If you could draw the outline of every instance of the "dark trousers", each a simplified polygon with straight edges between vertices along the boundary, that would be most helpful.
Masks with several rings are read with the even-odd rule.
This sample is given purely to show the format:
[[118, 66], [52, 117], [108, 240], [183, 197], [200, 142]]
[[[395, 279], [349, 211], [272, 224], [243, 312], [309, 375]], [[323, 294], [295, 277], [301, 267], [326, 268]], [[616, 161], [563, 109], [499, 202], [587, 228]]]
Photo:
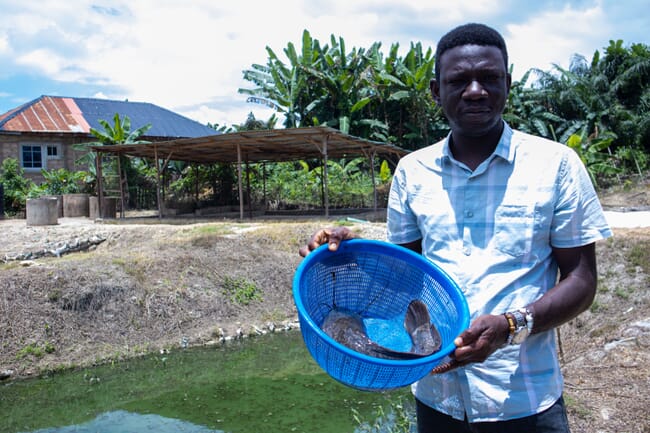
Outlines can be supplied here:
[[418, 433], [570, 433], [564, 402], [562, 396], [556, 403], [546, 410], [536, 415], [511, 420], [492, 422], [469, 423], [467, 419], [460, 421], [427, 406], [416, 399], [416, 409]]

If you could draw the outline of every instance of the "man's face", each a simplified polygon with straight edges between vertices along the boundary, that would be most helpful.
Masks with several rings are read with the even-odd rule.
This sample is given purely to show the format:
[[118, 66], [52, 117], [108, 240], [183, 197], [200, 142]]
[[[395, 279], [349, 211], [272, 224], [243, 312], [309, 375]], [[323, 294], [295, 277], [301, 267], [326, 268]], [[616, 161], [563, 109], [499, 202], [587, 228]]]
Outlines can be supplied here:
[[439, 60], [440, 72], [439, 81], [432, 80], [431, 89], [435, 102], [441, 106], [454, 132], [469, 136], [479, 137], [500, 126], [501, 116], [506, 103], [511, 82], [511, 78], [506, 69], [501, 51], [494, 46], [463, 45], [445, 51]]

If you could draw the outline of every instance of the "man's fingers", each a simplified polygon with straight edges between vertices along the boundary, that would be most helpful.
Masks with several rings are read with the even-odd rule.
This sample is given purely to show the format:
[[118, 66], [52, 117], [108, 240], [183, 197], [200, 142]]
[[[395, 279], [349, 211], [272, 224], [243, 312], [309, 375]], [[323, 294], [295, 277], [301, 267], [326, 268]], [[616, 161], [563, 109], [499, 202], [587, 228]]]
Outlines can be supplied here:
[[322, 229], [313, 234], [308, 244], [299, 249], [299, 253], [302, 257], [306, 257], [310, 252], [316, 249], [321, 245], [328, 244], [328, 249], [331, 251], [336, 251], [342, 241], [357, 237], [354, 233], [350, 232], [348, 228], [340, 227], [341, 228], [327, 229]]

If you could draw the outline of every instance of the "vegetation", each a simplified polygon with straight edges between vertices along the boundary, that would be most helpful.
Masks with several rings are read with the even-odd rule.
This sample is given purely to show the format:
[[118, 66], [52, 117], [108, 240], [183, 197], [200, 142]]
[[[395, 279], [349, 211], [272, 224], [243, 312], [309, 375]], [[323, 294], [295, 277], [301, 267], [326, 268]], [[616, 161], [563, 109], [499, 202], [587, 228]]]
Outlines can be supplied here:
[[54, 195], [71, 194], [84, 192], [88, 192], [85, 182], [89, 174], [84, 171], [71, 171], [61, 168], [62, 169], [41, 170], [41, 173], [44, 178], [44, 182], [39, 185], [32, 184], [28, 193], [29, 197], [39, 197], [45, 195]]
[[[75, 163], [88, 168], [88, 174], [87, 183], [94, 185], [97, 180], [96, 153], [91, 147], [136, 144], [149, 142], [139, 139], [152, 127], [150, 123], [131, 131], [131, 122], [129, 116], [120, 117], [119, 113], [115, 113], [112, 126], [108, 121], [102, 119], [98, 120], [104, 130], [90, 128], [90, 134], [95, 137], [98, 141], [78, 144], [73, 148], [84, 153]], [[142, 184], [145, 189], [154, 190], [149, 163], [139, 159], [134, 160], [122, 155], [115, 158], [106, 157], [102, 165], [106, 191], [117, 194], [124, 193], [128, 202], [132, 191], [127, 184], [127, 180], [134, 184]], [[135, 201], [128, 204], [135, 206]]]
[[356, 409], [352, 409], [354, 421], [358, 424], [354, 432], [363, 433], [408, 433], [416, 430], [417, 424], [415, 413], [415, 405], [412, 399], [407, 399], [400, 395], [396, 397], [388, 397], [386, 407], [382, 406], [377, 407], [372, 416], [372, 420], [366, 420]]
[[24, 171], [20, 166], [17, 160], [13, 158], [7, 158], [2, 163], [0, 170], [0, 183], [4, 185], [3, 202], [3, 207], [6, 213], [10, 215], [14, 215], [25, 210], [26, 200], [29, 190], [33, 183], [24, 177]]
[[[633, 44], [626, 48], [621, 40], [611, 42], [602, 55], [597, 50], [590, 61], [579, 55], [574, 56], [567, 70], [556, 65], [552, 71], [531, 70], [520, 83], [515, 83], [511, 92], [506, 119], [514, 126], [526, 131], [565, 143], [573, 148], [581, 156], [595, 183], [599, 179], [606, 183], [613, 180], [620, 180], [621, 176], [641, 175], [648, 170], [650, 146], [650, 47], [643, 44]], [[533, 72], [539, 79], [526, 88], [525, 84]]]
[[429, 143], [432, 139], [443, 135], [445, 128], [439, 109], [434, 105], [429, 90], [429, 84], [433, 74], [434, 57], [431, 48], [425, 50], [420, 43], [412, 44], [404, 58], [399, 56], [399, 45], [393, 43], [386, 58], [380, 50], [382, 44], [374, 43], [368, 50], [353, 48], [348, 54], [344, 39], [331, 36], [330, 45], [320, 43], [305, 29], [302, 39], [302, 48], [299, 52], [291, 42], [283, 51], [290, 62], [286, 66], [271, 48], [267, 47], [268, 59], [266, 65], [254, 64], [250, 70], [244, 71], [244, 78], [257, 86], [252, 89], [239, 89], [240, 93], [251, 95], [249, 101], [271, 105], [284, 115], [284, 126], [288, 128], [324, 125], [337, 128], [343, 132], [376, 141], [399, 143], [403, 148], [416, 149]]
[[[424, 50], [420, 44], [413, 44], [403, 57], [398, 55], [399, 45], [393, 45], [385, 59], [377, 42], [367, 50], [354, 48], [346, 53], [344, 39], [332, 36], [329, 45], [321, 43], [304, 30], [300, 51], [290, 42], [284, 50], [288, 62], [284, 63], [271, 48], [267, 47], [269, 57], [266, 65], [256, 64], [243, 75], [255, 87], [239, 91], [251, 96], [250, 100], [272, 106], [285, 116], [284, 127], [327, 125], [364, 138], [393, 143], [407, 149], [418, 149], [443, 137], [448, 131], [443, 114], [432, 101], [429, 93], [434, 61], [430, 50]], [[650, 167], [650, 48], [643, 44], [633, 44], [626, 48], [621, 40], [611, 42], [602, 55], [597, 50], [590, 63], [580, 55], [574, 55], [568, 70], [555, 65], [552, 71], [531, 70], [512, 85], [504, 118], [515, 128], [564, 143], [574, 149], [582, 159], [596, 187], [604, 187], [634, 176], [643, 177]], [[294, 199], [318, 205], [320, 196], [312, 188], [318, 179], [317, 163], [307, 161], [296, 164], [277, 164], [266, 172], [266, 191], [276, 203], [292, 203]], [[358, 206], [368, 202], [372, 184], [368, 175], [370, 167], [357, 161], [359, 183], [345, 178], [334, 179], [329, 183], [331, 202], [341, 206]], [[381, 182], [387, 184], [390, 180], [390, 166], [383, 160]], [[357, 192], [365, 187], [366, 197], [360, 200]], [[338, 195], [337, 185], [346, 191]], [[339, 161], [340, 167], [353, 162]], [[337, 169], [329, 171], [336, 177]], [[301, 197], [294, 196], [293, 191], [299, 192]]]
[[225, 276], [222, 283], [223, 289], [223, 294], [229, 297], [229, 298], [233, 303], [246, 306], [247, 305], [254, 301], [263, 301], [261, 294], [261, 289], [259, 289], [255, 283], [243, 278], [238, 278]]

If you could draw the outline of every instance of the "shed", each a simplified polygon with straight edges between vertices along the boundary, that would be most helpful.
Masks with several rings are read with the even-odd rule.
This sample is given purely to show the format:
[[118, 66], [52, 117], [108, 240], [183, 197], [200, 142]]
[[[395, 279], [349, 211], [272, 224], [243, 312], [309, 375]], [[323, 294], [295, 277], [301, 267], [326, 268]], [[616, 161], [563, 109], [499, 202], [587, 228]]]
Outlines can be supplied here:
[[[201, 163], [237, 163], [238, 183], [240, 202], [240, 219], [244, 217], [242, 177], [242, 162], [276, 162], [315, 158], [322, 159], [324, 172], [323, 181], [325, 216], [329, 216], [329, 205], [327, 179], [327, 158], [336, 158], [364, 156], [373, 161], [377, 154], [398, 159], [409, 151], [393, 145], [364, 139], [346, 134], [330, 127], [318, 127], [246, 131], [240, 132], [143, 144], [92, 147], [97, 154], [98, 182], [98, 196], [102, 207], [103, 189], [101, 179], [101, 168], [102, 154], [124, 155], [152, 159], [156, 162], [158, 183], [157, 196], [159, 217], [162, 217], [162, 201], [160, 183], [161, 174], [168, 161], [173, 160]], [[374, 193], [374, 205], [376, 210], [376, 187]]]

